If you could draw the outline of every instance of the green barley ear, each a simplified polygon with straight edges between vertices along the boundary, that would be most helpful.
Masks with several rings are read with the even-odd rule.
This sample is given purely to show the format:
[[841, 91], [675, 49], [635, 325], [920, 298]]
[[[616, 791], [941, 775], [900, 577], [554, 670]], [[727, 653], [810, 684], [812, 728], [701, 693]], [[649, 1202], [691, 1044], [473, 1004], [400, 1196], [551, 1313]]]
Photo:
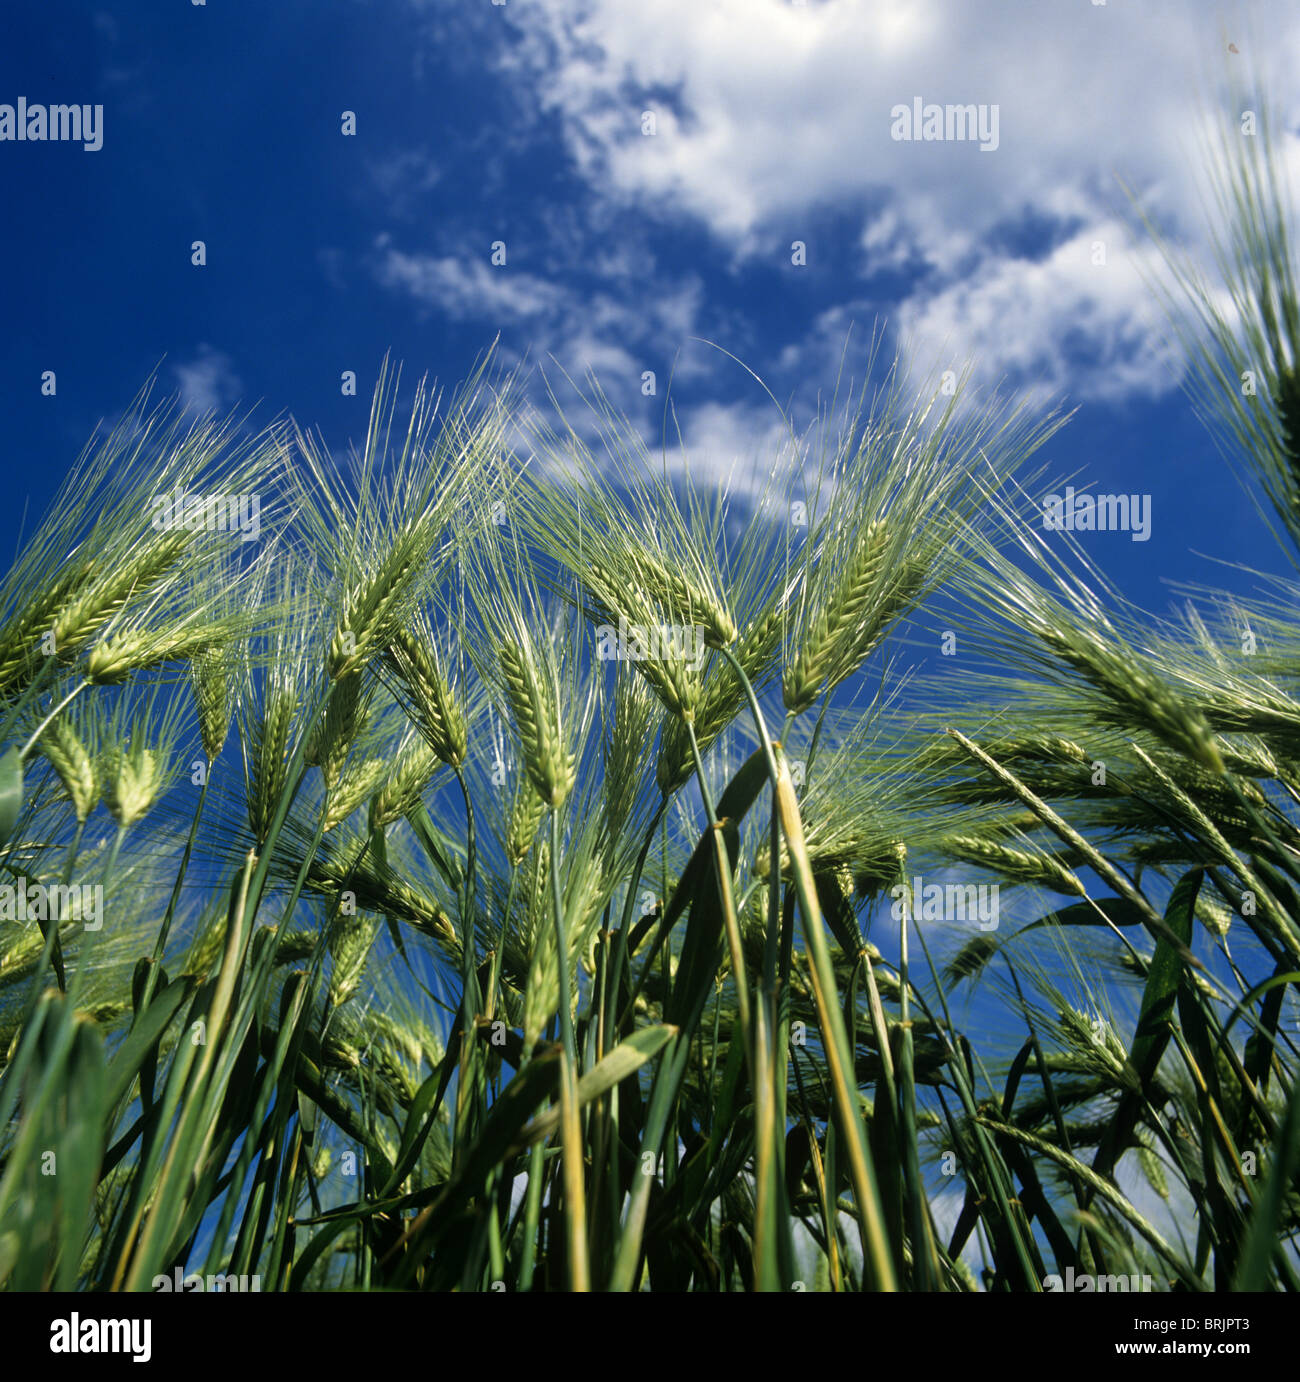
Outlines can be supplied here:
[[419, 734], [403, 740], [397, 751], [398, 766], [395, 772], [390, 772], [371, 801], [371, 828], [382, 828], [405, 816], [419, 805], [424, 791], [443, 760]]
[[105, 804], [119, 826], [125, 829], [145, 816], [160, 795], [165, 778], [165, 760], [159, 752], [140, 744], [135, 746], [114, 748], [105, 754], [100, 769], [103, 779]]
[[506, 855], [511, 867], [516, 867], [529, 854], [546, 811], [546, 804], [538, 794], [531, 780], [525, 775], [520, 778], [511, 811], [505, 844]]
[[101, 787], [94, 759], [68, 714], [64, 713], [53, 721], [42, 736], [39, 746], [58, 776], [73, 805], [78, 822], [83, 824], [99, 800]]
[[1099, 711], [1099, 717], [1124, 728], [1133, 723], [1143, 724], [1151, 733], [1218, 776], [1226, 770], [1215, 737], [1201, 709], [1182, 697], [1132, 649], [1117, 636], [1107, 643], [1092, 629], [1044, 624], [1036, 630], [1049, 649], [1063, 662], [1100, 693], [1114, 710]]
[[822, 588], [812, 609], [807, 612], [807, 631], [782, 681], [783, 703], [792, 714], [801, 713], [815, 702], [824, 685], [830, 691], [855, 672], [878, 644], [892, 622], [906, 613], [925, 591], [929, 576], [927, 562], [898, 551], [884, 522], [872, 522], [856, 542], [834, 583], [814, 582]]
[[788, 710], [797, 713], [813, 703], [834, 666], [840, 644], [864, 615], [879, 581], [886, 559], [886, 531], [884, 523], [872, 522], [859, 537], [838, 578], [820, 599], [818, 608], [810, 613], [807, 630], [783, 680], [783, 701]]
[[199, 719], [200, 731], [205, 753], [210, 763], [218, 758], [225, 744], [233, 711], [233, 674], [234, 660], [227, 644], [210, 644], [200, 649], [190, 661], [191, 682]]
[[360, 574], [344, 592], [336, 625], [328, 649], [326, 665], [329, 676], [337, 681], [355, 675], [395, 636], [410, 602], [412, 588], [425, 566], [435, 542], [435, 534], [428, 522], [412, 521], [403, 525], [394, 536], [388, 551], [379, 556], [371, 568]]
[[576, 766], [574, 756], [565, 746], [558, 708], [558, 695], [554, 680], [539, 666], [532, 649], [521, 644], [503, 643], [498, 646], [497, 652], [507, 694], [520, 737], [526, 772], [544, 802], [555, 809], [563, 804], [575, 782]]
[[382, 758], [368, 758], [344, 771], [328, 789], [324, 825], [325, 830], [333, 829], [349, 817], [353, 812], [373, 798], [389, 775], [388, 762]]
[[482, 489], [500, 451], [508, 416], [509, 378], [485, 405], [478, 388], [491, 360], [489, 351], [444, 419], [438, 420], [439, 398], [421, 381], [404, 432], [393, 427], [399, 377], [384, 363], [375, 392], [364, 449], [356, 459], [356, 473], [344, 483], [337, 459], [300, 432], [297, 446], [306, 464], [300, 519], [308, 543], [332, 578], [334, 618], [324, 660], [332, 680], [361, 671], [372, 657], [389, 646], [438, 573], [451, 545], [446, 540], [448, 522], [467, 498]]
[[524, 1049], [532, 1051], [546, 1025], [558, 1009], [560, 998], [558, 946], [550, 912], [550, 844], [544, 839], [538, 844], [531, 873], [527, 898], [530, 933], [528, 939], [528, 969], [522, 1018]]
[[608, 840], [613, 841], [619, 837], [632, 814], [642, 780], [645, 749], [653, 735], [654, 702], [646, 683], [621, 666], [615, 680], [612, 723], [603, 747], [604, 769], [602, 784], [605, 826]]
[[86, 677], [93, 684], [120, 684], [137, 672], [174, 661], [188, 661], [202, 653], [228, 633], [227, 629], [218, 625], [201, 625], [190, 628], [164, 632], [131, 631], [109, 637], [93, 647], [86, 661]]
[[439, 760], [452, 767], [462, 766], [467, 758], [468, 742], [466, 720], [440, 667], [432, 641], [399, 627], [386, 651], [385, 662], [405, 692], [408, 712]]
[[125, 829], [142, 819], [171, 784], [176, 746], [186, 710], [183, 698], [173, 696], [159, 705], [159, 688], [154, 688], [143, 701], [132, 708], [121, 700], [104, 732], [96, 774], [102, 784], [104, 802], [119, 826]]
[[360, 730], [362, 717], [362, 678], [360, 672], [353, 672], [338, 678], [329, 700], [320, 733], [314, 747], [327, 790], [332, 790], [338, 783], [348, 756]]
[[950, 856], [999, 874], [1008, 881], [1038, 885], [1067, 896], [1086, 897], [1086, 888], [1074, 873], [1057, 859], [1047, 854], [1018, 849], [978, 836], [949, 835], [941, 838], [937, 847]]
[[120, 565], [100, 572], [83, 586], [54, 619], [51, 628], [56, 654], [65, 659], [72, 657], [134, 599], [147, 592], [180, 562], [190, 546], [194, 534], [184, 531], [170, 531], [159, 536], [141, 541]]
[[[736, 646], [733, 654], [756, 689], [762, 685], [779, 659], [782, 633], [789, 616], [789, 591], [776, 591], [757, 609]], [[701, 754], [705, 753], [742, 710], [746, 701], [744, 686], [728, 661], [713, 670], [695, 706], [692, 726]], [[679, 716], [664, 722], [656, 768], [656, 781], [662, 795], [669, 796], [688, 781], [696, 769], [687, 722]]]
[[292, 729], [299, 706], [298, 696], [288, 685], [271, 687], [267, 694], [265, 706], [252, 727], [248, 800], [250, 825], [257, 841], [264, 840], [274, 817], [278, 801], [287, 784]]
[[55, 617], [87, 583], [97, 571], [93, 562], [86, 560], [71, 563], [56, 575], [48, 588], [29, 596], [23, 608], [17, 611], [0, 632], [0, 693], [15, 692], [32, 679], [43, 659], [42, 636], [51, 631]]
[[721, 599], [706, 588], [701, 578], [693, 580], [644, 547], [632, 547], [626, 555], [640, 587], [652, 600], [661, 605], [679, 622], [687, 626], [702, 625], [705, 630], [705, 641], [711, 647], [726, 647], [734, 641], [738, 631], [734, 620]]
[[329, 1007], [335, 1009], [348, 1002], [356, 992], [364, 972], [379, 926], [378, 922], [359, 915], [338, 918], [330, 945], [332, 960], [328, 995]]

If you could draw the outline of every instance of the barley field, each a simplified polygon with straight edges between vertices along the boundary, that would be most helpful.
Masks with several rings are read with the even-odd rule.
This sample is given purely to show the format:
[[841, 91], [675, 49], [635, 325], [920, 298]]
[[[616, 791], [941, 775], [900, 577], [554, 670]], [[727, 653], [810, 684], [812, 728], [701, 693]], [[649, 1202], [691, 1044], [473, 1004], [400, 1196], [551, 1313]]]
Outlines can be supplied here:
[[[1199, 591], [1179, 623], [1135, 610], [1072, 539], [1043, 537], [1041, 448], [1069, 421], [882, 359], [873, 382], [738, 494], [668, 473], [596, 389], [589, 400], [599, 439], [532, 405], [489, 350], [450, 394], [381, 371], [366, 434], [345, 466], [305, 424], [194, 416], [147, 393], [88, 447], [0, 587], [0, 1287], [7, 1291], [157, 1291], [228, 1274], [266, 1290], [1050, 1292], [1083, 1277], [1140, 1280], [1157, 1292], [1290, 1291], [1300, 1287], [1300, 640], [1295, 583], [1271, 581], [1253, 599]], [[1165, 304], [1195, 369], [1196, 400], [1291, 560], [1300, 557], [1300, 295], [1278, 167], [1238, 142], [1222, 158], [1229, 307], [1172, 258]], [[915, 673], [908, 649], [950, 638], [979, 654], [960, 679]], [[788, 482], [794, 455], [806, 463], [796, 520]]]

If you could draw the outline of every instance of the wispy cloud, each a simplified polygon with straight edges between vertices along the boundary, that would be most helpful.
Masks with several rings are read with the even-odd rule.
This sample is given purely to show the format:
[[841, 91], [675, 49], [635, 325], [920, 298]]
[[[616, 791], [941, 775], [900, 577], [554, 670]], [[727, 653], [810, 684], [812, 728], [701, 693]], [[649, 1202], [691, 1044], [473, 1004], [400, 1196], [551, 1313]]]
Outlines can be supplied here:
[[439, 310], [453, 320], [477, 319], [512, 322], [553, 311], [563, 301], [561, 289], [534, 275], [506, 266], [495, 268], [487, 260], [487, 245], [479, 256], [469, 253], [459, 256], [402, 251], [393, 245], [391, 236], [385, 233], [377, 237], [374, 246], [379, 255], [375, 275], [382, 285], [403, 291], [424, 307]]
[[200, 414], [227, 412], [240, 401], [243, 386], [234, 369], [232, 360], [227, 354], [205, 343], [201, 343], [193, 360], [172, 365], [172, 370], [183, 405], [191, 411]]

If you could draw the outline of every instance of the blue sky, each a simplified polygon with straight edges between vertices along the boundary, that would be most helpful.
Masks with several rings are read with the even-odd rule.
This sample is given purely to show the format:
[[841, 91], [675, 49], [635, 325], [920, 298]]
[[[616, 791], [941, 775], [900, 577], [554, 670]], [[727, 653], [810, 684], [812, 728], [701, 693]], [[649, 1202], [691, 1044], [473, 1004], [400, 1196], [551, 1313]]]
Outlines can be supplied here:
[[[16, 543], [24, 505], [36, 516], [97, 422], [121, 411], [161, 360], [159, 383], [200, 409], [261, 401], [263, 417], [289, 411], [340, 448], [362, 434], [375, 374], [384, 352], [453, 386], [497, 333], [504, 362], [555, 360], [578, 379], [589, 366], [657, 451], [668, 374], [692, 467], [719, 475], [777, 445], [783, 427], [769, 398], [731, 359], [691, 338], [714, 340], [760, 375], [802, 426], [833, 387], [849, 326], [848, 369], [860, 374], [874, 324], [912, 349], [918, 370], [971, 359], [977, 379], [1081, 410], [1040, 459], [1098, 490], [1151, 494], [1152, 538], [1093, 534], [1087, 551], [1133, 599], [1166, 609], [1169, 580], [1242, 581], [1196, 554], [1283, 570], [1283, 561], [1184, 397], [1145, 275], [1160, 266], [1115, 177], [1121, 174], [1178, 244], [1207, 263], [1197, 179], [1199, 129], [1231, 62], [1258, 65], [1288, 131], [1300, 113], [1285, 76], [1300, 55], [1300, 14], [1282, 0], [1219, 17], [1212, 5], [840, 0], [660, 0], [644, 7], [611, 0], [247, 4], [137, 1], [12, 10], [0, 49], [0, 103], [101, 103], [103, 145], [0, 141], [5, 330], [0, 336], [6, 417], [4, 542]], [[917, 99], [998, 107], [998, 146], [892, 139], [892, 107]], [[340, 375], [357, 372], [357, 396], [341, 396]], [[657, 374], [657, 396], [641, 395], [645, 370]], [[55, 371], [57, 394], [41, 396], [45, 370]], [[193, 241], [204, 241], [207, 264], [191, 265]], [[505, 242], [506, 264], [491, 264], [493, 242]]]

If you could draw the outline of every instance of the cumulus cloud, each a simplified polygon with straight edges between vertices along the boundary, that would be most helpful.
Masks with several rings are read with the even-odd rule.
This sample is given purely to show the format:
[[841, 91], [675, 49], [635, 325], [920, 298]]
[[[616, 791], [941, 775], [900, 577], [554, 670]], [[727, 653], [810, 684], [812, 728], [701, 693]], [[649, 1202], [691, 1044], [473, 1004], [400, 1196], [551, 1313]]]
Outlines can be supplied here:
[[[1162, 263], [1117, 178], [1171, 237], [1205, 262], [1203, 141], [1211, 107], [1223, 107], [1227, 77], [1259, 70], [1284, 132], [1300, 120], [1300, 98], [1285, 77], [1300, 59], [1300, 12], [1286, 0], [1258, 0], [1228, 55], [1218, 13], [1202, 6], [1058, 5], [1022, 0], [975, 6], [944, 0], [662, 0], [650, 7], [608, 0], [574, 0], [574, 4], [494, 7], [473, 21], [480, 51], [531, 119], [513, 129], [556, 130], [579, 192], [539, 205], [527, 270], [491, 268], [485, 251], [459, 252], [460, 230], [438, 227], [433, 244], [378, 238], [371, 269], [379, 281], [430, 311], [527, 336], [533, 360], [554, 360], [579, 383], [589, 368], [657, 448], [663, 432], [666, 381], [700, 384], [722, 401], [693, 400], [669, 416], [667, 462], [722, 481], [789, 437], [771, 402], [723, 356], [689, 340], [713, 339], [761, 372], [831, 388], [842, 366], [857, 371], [879, 321], [926, 378], [941, 361], [1041, 403], [1151, 399], [1177, 388], [1183, 371], [1151, 287]], [[894, 110], [915, 101], [997, 108], [998, 146], [983, 151], [975, 141], [904, 141], [893, 137]], [[840, 229], [830, 285], [823, 277], [804, 314], [776, 319], [760, 286], [789, 266], [792, 240], [808, 242], [810, 266], [828, 263], [817, 237], [828, 215]], [[668, 235], [678, 244], [704, 243], [728, 279], [662, 247]], [[596, 424], [561, 379], [567, 421], [589, 438]], [[1283, 133], [1282, 160], [1300, 176], [1300, 139]], [[644, 371], [656, 370], [656, 392], [643, 394]]]
[[[1036, 391], [1046, 393], [1063, 383], [1066, 354], [1097, 364], [1070, 376], [1076, 395], [1107, 400], [1173, 388], [1178, 376], [1159, 349], [1159, 329], [1139, 267], [1151, 260], [1151, 246], [1130, 216], [1117, 174], [1178, 234], [1195, 234], [1200, 223], [1197, 157], [1208, 83], [1221, 82], [1229, 60], [1215, 14], [1200, 7], [1044, 6], [1031, 0], [976, 7], [931, 0], [825, 0], [821, 3], [669, 0], [651, 7], [585, 0], [571, 7], [519, 6], [510, 15], [520, 37], [500, 55], [501, 70], [532, 87], [538, 108], [558, 118], [568, 150], [597, 202], [612, 200], [699, 222], [742, 263], [779, 252], [825, 206], [858, 207], [862, 222], [857, 283], [845, 283], [851, 297], [876, 273], [909, 270], [914, 280], [894, 316], [920, 343], [947, 345], [992, 376], [1037, 376]], [[998, 107], [999, 146], [985, 153], [973, 142], [903, 142], [891, 137], [892, 109], [917, 99]], [[1269, 0], [1251, 11], [1254, 30], [1283, 73], [1300, 53], [1300, 13], [1282, 0]], [[1004, 230], [1032, 215], [1048, 240], [1045, 260], [999, 242]], [[1087, 258], [1094, 240], [1107, 241], [1107, 266], [1096, 273]], [[653, 136], [642, 133], [646, 110], [656, 117]], [[1294, 162], [1300, 141], [1288, 138], [1284, 156]], [[1284, 126], [1300, 110], [1280, 110]]]

